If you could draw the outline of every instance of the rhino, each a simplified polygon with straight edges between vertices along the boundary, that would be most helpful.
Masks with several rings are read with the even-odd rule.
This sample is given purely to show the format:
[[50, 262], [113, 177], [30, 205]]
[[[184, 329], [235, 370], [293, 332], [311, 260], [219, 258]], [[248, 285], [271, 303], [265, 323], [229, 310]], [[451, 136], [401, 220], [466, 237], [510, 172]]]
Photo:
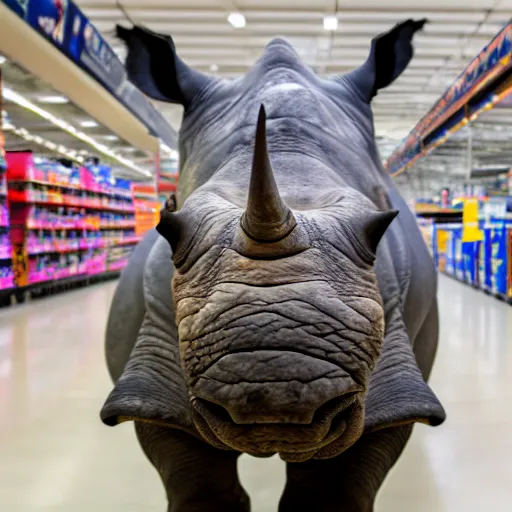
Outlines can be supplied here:
[[138, 26], [116, 29], [127, 46], [126, 72], [130, 80], [150, 98], [183, 105], [184, 115], [179, 137], [180, 169], [177, 212], [172, 203], [162, 210], [159, 225], [141, 240], [119, 281], [110, 310], [106, 335], [106, 358], [114, 386], [101, 411], [101, 421], [110, 426], [133, 420], [140, 446], [160, 475], [168, 496], [168, 512], [249, 512], [251, 503], [237, 476], [237, 458], [243, 453], [262, 458], [278, 454], [286, 463], [286, 482], [278, 511], [371, 512], [377, 491], [404, 448], [415, 422], [436, 426], [445, 421], [444, 409], [427, 383], [438, 343], [438, 316], [435, 267], [412, 214], [381, 164], [376, 145], [370, 100], [403, 72], [413, 55], [412, 38], [427, 20], [407, 20], [373, 39], [367, 61], [347, 75], [322, 78], [304, 64], [292, 46], [283, 39], [273, 39], [246, 76], [229, 81], [205, 75], [187, 66], [178, 56], [172, 38]]

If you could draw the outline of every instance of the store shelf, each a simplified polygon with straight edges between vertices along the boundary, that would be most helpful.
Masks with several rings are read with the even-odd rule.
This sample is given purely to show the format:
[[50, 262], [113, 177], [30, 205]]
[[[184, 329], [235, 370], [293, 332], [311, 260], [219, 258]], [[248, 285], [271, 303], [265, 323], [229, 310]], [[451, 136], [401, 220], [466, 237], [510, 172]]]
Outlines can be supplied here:
[[117, 271], [122, 270], [127, 266], [128, 262], [128, 260], [121, 260], [123, 261], [116, 262], [109, 265], [109, 270], [112, 271]]
[[427, 220], [419, 219], [421, 231], [434, 259], [438, 271], [472, 287], [508, 302], [512, 299], [512, 223], [510, 219], [500, 218], [491, 222], [479, 221], [480, 240], [470, 241], [463, 241], [465, 235], [463, 223], [459, 220], [444, 224], [437, 219]]
[[117, 191], [109, 191], [99, 188], [83, 188], [80, 184], [58, 183], [32, 179], [26, 180], [18, 180], [14, 179], [9, 181], [12, 184], [32, 184], [44, 186], [50, 188], [66, 190], [71, 190], [83, 192], [91, 194], [96, 194], [114, 198], [123, 198], [132, 201], [132, 196], [131, 192]]
[[133, 208], [126, 208], [109, 205], [99, 205], [77, 199], [69, 199], [60, 201], [37, 199], [24, 196], [23, 193], [19, 193], [15, 191], [9, 193], [9, 202], [29, 205], [52, 206], [62, 206], [64, 207], [90, 210], [105, 211], [128, 214], [133, 214], [136, 210]]
[[22, 289], [38, 284], [67, 279], [71, 277], [89, 276], [110, 271], [117, 271], [123, 268], [140, 236], [136, 234], [135, 206], [132, 196], [131, 182], [112, 178], [109, 167], [102, 165], [87, 167], [66, 167], [61, 164], [40, 159], [35, 160], [30, 152], [7, 153], [9, 166], [7, 174], [8, 196], [12, 230], [10, 236], [13, 248], [16, 285]]
[[116, 242], [112, 245], [116, 246], [123, 246], [136, 244], [141, 241], [141, 237], [133, 237], [133, 238]]
[[100, 224], [99, 228], [100, 230], [107, 229], [117, 229], [121, 230], [128, 229], [134, 229], [135, 227], [135, 222], [131, 222], [126, 224], [114, 224], [102, 225]]

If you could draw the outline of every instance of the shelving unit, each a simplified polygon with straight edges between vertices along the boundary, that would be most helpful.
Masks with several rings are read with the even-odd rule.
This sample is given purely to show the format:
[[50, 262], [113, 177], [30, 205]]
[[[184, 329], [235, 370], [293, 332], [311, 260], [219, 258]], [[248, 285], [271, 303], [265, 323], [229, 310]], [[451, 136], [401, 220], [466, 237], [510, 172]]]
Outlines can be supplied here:
[[129, 180], [101, 180], [94, 167], [68, 168], [58, 164], [39, 161], [29, 152], [7, 153], [7, 178], [9, 207], [12, 227], [10, 235], [12, 247], [15, 286], [21, 287], [43, 282], [78, 276], [89, 277], [96, 274], [122, 270], [127, 263], [131, 251], [140, 238], [135, 233], [135, 209]]
[[6, 290], [10, 289], [14, 286], [14, 282], [12, 268], [12, 251], [9, 233], [10, 229], [9, 216], [9, 211], [7, 201], [6, 163], [3, 157], [2, 151], [0, 146], [0, 290]]
[[429, 248], [433, 256], [438, 271], [502, 300], [512, 304], [512, 214], [508, 213], [497, 217], [487, 214], [480, 214], [477, 227], [481, 230], [483, 238], [481, 241], [463, 242], [463, 234], [464, 228], [462, 211], [456, 209], [436, 208], [433, 204], [430, 211], [422, 210], [417, 212], [418, 223]]
[[0, 68], [0, 291], [4, 291], [13, 288], [14, 284], [12, 265], [12, 251], [9, 233], [10, 229], [9, 214], [7, 199], [7, 186], [6, 175], [7, 163], [5, 157], [5, 141], [2, 130], [3, 119], [2, 96], [2, 71]]

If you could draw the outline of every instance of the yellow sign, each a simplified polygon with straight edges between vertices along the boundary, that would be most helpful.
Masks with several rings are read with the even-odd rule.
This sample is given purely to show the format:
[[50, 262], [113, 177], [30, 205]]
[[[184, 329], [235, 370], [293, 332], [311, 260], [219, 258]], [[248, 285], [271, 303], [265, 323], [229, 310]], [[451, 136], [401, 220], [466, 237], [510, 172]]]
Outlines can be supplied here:
[[464, 199], [463, 218], [463, 225], [462, 242], [474, 242], [483, 240], [483, 232], [479, 229], [478, 220], [478, 203], [477, 199]]

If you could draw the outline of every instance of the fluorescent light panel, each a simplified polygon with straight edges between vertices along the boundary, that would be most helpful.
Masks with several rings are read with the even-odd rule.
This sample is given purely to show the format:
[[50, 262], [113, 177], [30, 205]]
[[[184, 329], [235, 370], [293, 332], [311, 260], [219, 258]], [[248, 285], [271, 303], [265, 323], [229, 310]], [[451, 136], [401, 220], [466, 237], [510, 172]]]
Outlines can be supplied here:
[[101, 144], [83, 132], [79, 131], [67, 122], [57, 117], [42, 109], [8, 87], [3, 87], [3, 94], [4, 98], [17, 104], [22, 107], [27, 109], [47, 120], [56, 126], [93, 147], [97, 151], [109, 157], [133, 171], [148, 177], [150, 177], [151, 173], [138, 167], [134, 162], [127, 159], [116, 153], [103, 144]]
[[80, 122], [80, 126], [84, 127], [85, 128], [91, 128], [98, 127], [99, 125], [96, 121], [90, 120], [85, 120]]
[[38, 101], [41, 103], [56, 104], [65, 104], [69, 103], [69, 101], [66, 97], [58, 95], [50, 95], [48, 96], [44, 96], [38, 97]]
[[338, 20], [336, 16], [332, 15], [328, 16], [325, 16], [323, 20], [323, 25], [325, 30], [330, 31], [336, 31], [338, 28]]
[[238, 12], [231, 12], [228, 17], [228, 22], [235, 28], [244, 28], [246, 25], [246, 20], [244, 15]]

